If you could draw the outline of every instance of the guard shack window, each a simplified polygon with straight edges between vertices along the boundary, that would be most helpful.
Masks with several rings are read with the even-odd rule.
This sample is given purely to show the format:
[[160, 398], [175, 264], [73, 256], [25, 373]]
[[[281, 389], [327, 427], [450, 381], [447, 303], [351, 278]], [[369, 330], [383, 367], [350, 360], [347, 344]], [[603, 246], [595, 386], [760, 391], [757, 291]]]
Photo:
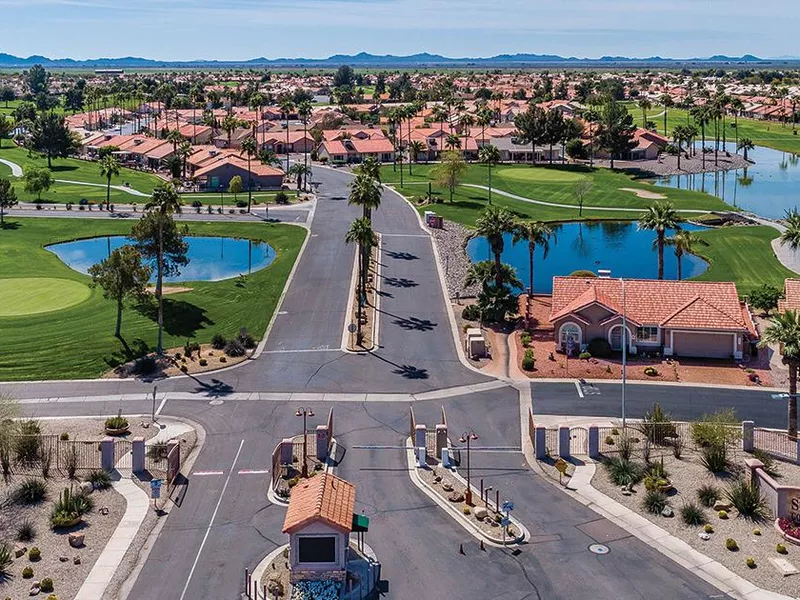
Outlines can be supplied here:
[[312, 537], [298, 537], [298, 559], [299, 563], [336, 563], [336, 540], [335, 536], [314, 536]]

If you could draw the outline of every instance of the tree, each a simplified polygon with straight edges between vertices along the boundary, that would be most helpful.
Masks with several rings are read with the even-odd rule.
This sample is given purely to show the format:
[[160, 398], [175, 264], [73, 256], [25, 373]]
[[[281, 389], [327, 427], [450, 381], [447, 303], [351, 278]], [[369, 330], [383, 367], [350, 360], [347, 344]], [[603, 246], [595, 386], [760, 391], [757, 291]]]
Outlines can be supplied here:
[[[494, 285], [496, 277], [498, 273], [496, 263], [490, 260], [471, 263], [463, 282], [464, 289], [477, 285], [482, 289], [486, 289]], [[506, 263], [501, 263], [499, 273], [503, 282], [516, 288], [521, 288], [523, 284], [519, 279], [514, 268]]]
[[382, 191], [380, 183], [367, 173], [359, 172], [350, 184], [350, 192], [348, 204], [362, 207], [362, 215], [367, 221], [371, 223], [371, 212], [380, 207]]
[[783, 292], [779, 289], [764, 283], [763, 285], [753, 290], [748, 296], [748, 304], [754, 308], [763, 312], [765, 317], [773, 310], [777, 308], [779, 300], [783, 297]]
[[710, 114], [707, 106], [694, 106], [689, 112], [695, 123], [700, 128], [701, 136], [701, 148], [702, 168], [705, 169], [705, 128], [710, 119]]
[[235, 175], [230, 179], [227, 192], [234, 194], [234, 201], [236, 203], [238, 194], [243, 190], [243, 182], [241, 176]]
[[52, 175], [48, 169], [41, 167], [31, 167], [26, 170], [23, 179], [25, 192], [29, 194], [35, 194], [37, 197], [37, 201], [41, 201], [41, 194], [49, 190], [54, 181]]
[[4, 86], [0, 88], [0, 101], [5, 102], [5, 108], [9, 108], [8, 107], [9, 102], [14, 101], [17, 97], [16, 93], [12, 87], [8, 86]]
[[532, 164], [536, 164], [536, 145], [542, 143], [546, 134], [546, 112], [540, 107], [533, 104], [525, 111], [515, 116], [514, 123], [519, 135], [520, 143], [525, 144], [531, 144], [532, 156]]
[[357, 324], [358, 330], [358, 342], [360, 345], [361, 335], [361, 311], [363, 304], [363, 299], [366, 298], [366, 282], [368, 277], [369, 263], [369, 259], [372, 245], [377, 244], [377, 238], [371, 226], [370, 220], [364, 216], [353, 221], [345, 235], [345, 241], [347, 244], [354, 243], [358, 244], [358, 270], [359, 278], [358, 287], [359, 291]]
[[189, 260], [187, 256], [188, 246], [184, 239], [189, 229], [184, 225], [181, 229], [174, 221], [172, 214], [180, 211], [180, 198], [173, 185], [165, 184], [155, 188], [151, 198], [145, 206], [145, 213], [131, 230], [131, 238], [144, 259], [155, 263], [157, 277], [155, 292], [158, 304], [158, 333], [157, 354], [163, 354], [163, 277], [179, 274], [180, 267], [188, 264]]
[[0, 149], [2, 146], [2, 140], [7, 137], [11, 133], [12, 129], [12, 124], [10, 120], [5, 117], [5, 115], [0, 115]]
[[678, 230], [674, 235], [664, 240], [665, 245], [674, 248], [674, 252], [677, 260], [677, 276], [678, 280], [682, 280], [682, 258], [686, 253], [691, 254], [695, 246], [710, 246], [706, 240], [687, 230]]
[[582, 210], [584, 202], [586, 198], [592, 190], [593, 185], [591, 181], [587, 179], [583, 179], [576, 183], [573, 189], [573, 193], [578, 203], [579, 209], [579, 217], [582, 217]]
[[251, 211], [252, 197], [252, 179], [251, 160], [257, 154], [258, 146], [256, 139], [252, 136], [251, 136], [243, 140], [241, 147], [246, 157], [247, 161], [248, 179], [247, 183], [248, 199], [248, 204], [247, 209], [249, 213]]
[[92, 286], [98, 286], [102, 288], [104, 297], [116, 301], [117, 305], [117, 315], [114, 335], [119, 338], [121, 333], [122, 313], [125, 300], [130, 299], [140, 300], [144, 298], [146, 293], [146, 287], [152, 271], [150, 267], [142, 264], [142, 256], [136, 248], [130, 245], [125, 245], [111, 252], [109, 257], [90, 267], [88, 272], [92, 277]]
[[294, 175], [296, 179], [296, 184], [299, 192], [303, 186], [308, 175], [311, 174], [311, 169], [306, 165], [302, 163], [295, 163], [290, 167], [289, 172], [290, 175]]
[[425, 145], [421, 141], [417, 140], [412, 140], [408, 146], [409, 150], [409, 158], [411, 162], [416, 163], [420, 154], [425, 151]]
[[666, 137], [667, 133], [668, 109], [674, 107], [674, 102], [671, 96], [665, 93], [659, 97], [659, 102], [664, 108], [664, 113], [663, 117], [664, 125], [664, 134]]
[[455, 151], [448, 151], [443, 156], [441, 162], [432, 169], [431, 173], [437, 185], [448, 188], [449, 192], [449, 200], [452, 204], [455, 189], [460, 183], [463, 176], [467, 169], [467, 166], [459, 152]]
[[683, 144], [690, 144], [692, 137], [695, 132], [694, 128], [690, 125], [677, 125], [673, 131], [673, 137], [675, 144], [677, 147], [677, 167], [679, 171], [681, 168], [681, 156]]
[[[508, 313], [516, 313], [518, 309], [518, 302], [514, 290], [522, 287], [514, 268], [507, 264], [503, 263], [498, 267], [493, 261], [480, 261], [471, 265], [464, 280], [464, 286], [480, 285], [480, 290], [478, 294], [478, 307], [480, 311], [482, 320], [493, 322], [503, 321]], [[499, 279], [505, 282], [498, 287], [492, 280]]]
[[[550, 238], [553, 234], [553, 229], [548, 225], [540, 221], [528, 221], [517, 223], [513, 232], [513, 244], [523, 241], [528, 242], [529, 260], [529, 285], [528, 292], [529, 300], [533, 295], [534, 273], [534, 257], [537, 246], [541, 246], [543, 250], [543, 259], [546, 259], [550, 248], [549, 242]], [[528, 302], [526, 308], [526, 323], [530, 318], [529, 310], [530, 302]]]
[[638, 102], [638, 107], [641, 109], [643, 118], [642, 123], [643, 123], [642, 127], [646, 129], [647, 119], [647, 111], [652, 107], [652, 103], [647, 97], [641, 97]]
[[303, 122], [304, 132], [303, 150], [304, 156], [304, 164], [307, 170], [308, 168], [308, 145], [307, 141], [308, 133], [308, 123], [311, 117], [313, 108], [312, 103], [308, 100], [302, 100], [297, 106], [298, 115]]
[[469, 238], [480, 237], [485, 237], [494, 255], [495, 269], [495, 284], [499, 289], [503, 284], [500, 273], [505, 241], [504, 236], [515, 231], [516, 223], [514, 217], [508, 210], [494, 206], [490, 206], [485, 208], [476, 220], [474, 229], [469, 233]]
[[753, 140], [747, 137], [743, 137], [738, 141], [737, 146], [737, 150], [743, 151], [743, 156], [746, 161], [748, 160], [748, 152], [756, 147], [755, 146]]
[[658, 251], [658, 280], [664, 279], [664, 250], [666, 230], [671, 229], [680, 229], [680, 224], [682, 220], [678, 215], [671, 203], [655, 201], [648, 208], [646, 213], [640, 218], [638, 223], [639, 229], [655, 231], [657, 236], [654, 245]]
[[114, 155], [106, 155], [100, 159], [99, 164], [101, 177], [106, 177], [107, 181], [107, 188], [106, 209], [108, 210], [110, 206], [110, 192], [112, 177], [119, 176], [120, 172], [120, 166]]
[[381, 163], [373, 157], [367, 157], [361, 164], [354, 168], [355, 172], [362, 174], [373, 179], [379, 183], [381, 183]]
[[348, 65], [343, 65], [339, 67], [334, 75], [333, 82], [333, 87], [337, 88], [345, 86], [354, 86], [355, 74], [352, 68]]
[[487, 166], [488, 170], [488, 186], [489, 190], [488, 199], [488, 204], [492, 204], [492, 167], [500, 161], [500, 152], [497, 146], [490, 144], [488, 144], [480, 148], [478, 155], [479, 161]]
[[49, 90], [49, 82], [50, 78], [47, 72], [41, 64], [36, 64], [27, 71], [23, 72], [23, 79], [28, 92], [35, 97], [40, 94], [47, 94]]
[[5, 178], [0, 178], [0, 228], [4, 228], [4, 215], [6, 210], [9, 209], [18, 203], [16, 193], [9, 179]]
[[610, 153], [610, 168], [614, 169], [614, 159], [622, 157], [635, 147], [636, 143], [633, 138], [636, 129], [632, 117], [624, 106], [613, 99], [608, 99], [602, 107], [600, 114], [599, 130], [597, 134], [598, 143]]
[[280, 103], [280, 109], [285, 119], [286, 138], [285, 153], [286, 166], [284, 171], [288, 172], [289, 168], [289, 118], [292, 112], [295, 108], [294, 104], [290, 97], [285, 97]]
[[74, 152], [77, 148], [76, 140], [66, 123], [63, 116], [50, 112], [45, 112], [38, 115], [32, 124], [31, 141], [33, 149], [47, 157], [48, 168], [52, 169], [52, 158], [65, 158]]
[[764, 331], [758, 346], [764, 347], [771, 343], [779, 345], [782, 349], [782, 361], [789, 369], [788, 412], [788, 421], [787, 434], [793, 438], [797, 438], [797, 390], [798, 368], [800, 364], [800, 319], [797, 312], [792, 310], [787, 310], [786, 312], [776, 315], [769, 326]]

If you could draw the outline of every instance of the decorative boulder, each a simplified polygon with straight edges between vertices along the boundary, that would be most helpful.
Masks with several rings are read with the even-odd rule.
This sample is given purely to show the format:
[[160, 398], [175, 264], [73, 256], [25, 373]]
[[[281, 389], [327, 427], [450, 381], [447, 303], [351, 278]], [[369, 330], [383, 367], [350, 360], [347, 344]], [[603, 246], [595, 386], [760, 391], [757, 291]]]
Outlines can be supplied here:
[[475, 507], [473, 510], [473, 514], [475, 515], [476, 519], [481, 520], [485, 519], [487, 517], [488, 513], [487, 509], [483, 507]]
[[670, 506], [666, 506], [661, 510], [661, 515], [664, 517], [670, 518], [674, 516], [674, 512], [672, 508]]
[[452, 492], [448, 497], [449, 502], [458, 503], [464, 501], [464, 494], [463, 494], [459, 492]]
[[80, 495], [85, 496], [91, 494], [94, 490], [94, 486], [92, 482], [86, 481], [80, 483], [78, 487], [78, 491]]
[[15, 544], [14, 549], [14, 556], [15, 558], [19, 558], [23, 556], [27, 553], [28, 548], [24, 546], [19, 544]]
[[39, 594], [40, 592], [40, 587], [38, 583], [36, 583], [30, 588], [29, 592], [29, 596], [35, 596]]
[[73, 564], [75, 565], [79, 565], [81, 564], [81, 560], [80, 556], [75, 556], [73, 560]]
[[442, 484], [442, 488], [443, 490], [448, 492], [453, 491], [453, 485], [448, 482], [446, 482]]
[[730, 502], [722, 500], [716, 500], [713, 506], [713, 510], [717, 512], [722, 510], [727, 511], [731, 510], [732, 506]]
[[69, 534], [69, 538], [68, 538], [70, 546], [74, 548], [79, 548], [83, 547], [85, 539], [85, 534], [81, 532], [74, 532]]

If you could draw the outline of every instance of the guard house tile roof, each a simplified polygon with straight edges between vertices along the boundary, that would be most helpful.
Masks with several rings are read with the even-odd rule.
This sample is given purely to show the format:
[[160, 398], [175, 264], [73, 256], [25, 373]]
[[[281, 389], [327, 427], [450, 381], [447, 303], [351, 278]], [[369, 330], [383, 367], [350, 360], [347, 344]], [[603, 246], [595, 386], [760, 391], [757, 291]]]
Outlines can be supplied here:
[[315, 521], [320, 520], [333, 527], [347, 533], [351, 532], [355, 501], [355, 486], [346, 481], [328, 473], [322, 473], [302, 481], [293, 488], [282, 531], [286, 533], [292, 533]]

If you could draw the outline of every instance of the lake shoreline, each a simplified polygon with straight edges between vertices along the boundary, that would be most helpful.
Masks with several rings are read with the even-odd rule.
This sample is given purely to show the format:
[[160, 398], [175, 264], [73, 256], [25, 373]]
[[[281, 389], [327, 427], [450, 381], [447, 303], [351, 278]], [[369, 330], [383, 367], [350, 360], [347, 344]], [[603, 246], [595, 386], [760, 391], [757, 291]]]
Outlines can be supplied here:
[[[669, 176], [729, 171], [752, 167], [755, 163], [749, 160], [745, 160], [743, 156], [735, 153], [727, 153], [720, 151], [715, 165], [713, 152], [707, 152], [705, 158], [705, 168], [700, 153], [687, 159], [682, 155], [679, 170], [677, 156], [662, 154], [657, 159], [633, 161], [626, 161], [614, 160], [615, 169], [624, 170], [637, 177], [646, 178], [671, 177]], [[595, 166], [610, 168], [610, 160], [594, 160]]]

